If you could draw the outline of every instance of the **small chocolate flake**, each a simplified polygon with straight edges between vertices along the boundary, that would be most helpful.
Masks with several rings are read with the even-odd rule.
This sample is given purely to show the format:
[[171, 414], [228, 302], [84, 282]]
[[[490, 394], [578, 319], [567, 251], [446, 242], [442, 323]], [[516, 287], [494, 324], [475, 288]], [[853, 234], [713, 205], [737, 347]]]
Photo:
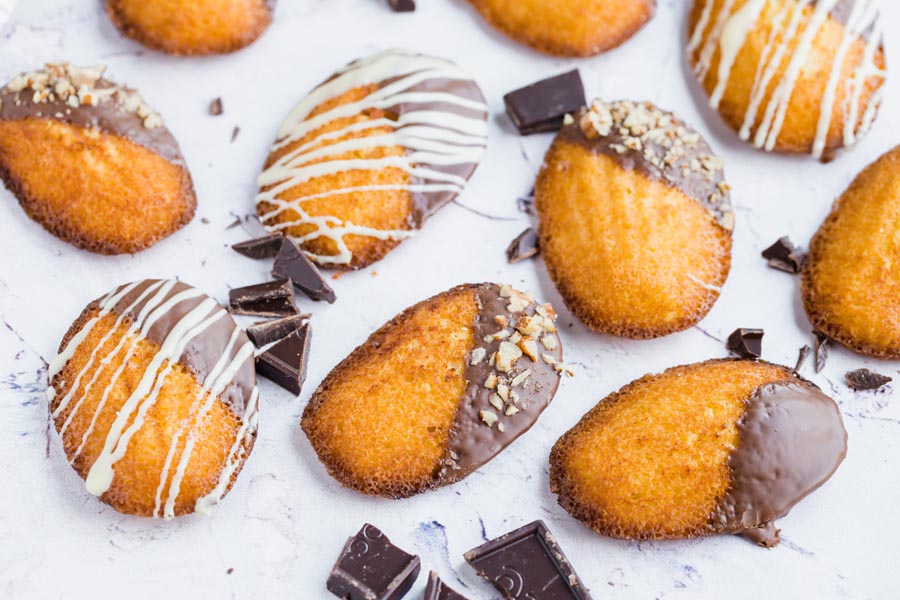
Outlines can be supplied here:
[[828, 348], [830, 341], [826, 335], [818, 331], [814, 331], [815, 339], [813, 351], [815, 356], [815, 372], [818, 373], [822, 371], [826, 364], [828, 353]]
[[528, 197], [521, 197], [517, 198], [517, 206], [518, 210], [522, 212], [532, 216], [536, 216], [537, 212], [535, 206], [535, 200], [533, 195]]
[[796, 374], [800, 369], [812, 351], [809, 345], [804, 345], [799, 349], [798, 354], [797, 360], [793, 369]]
[[801, 271], [805, 258], [805, 254], [799, 249], [795, 247], [789, 238], [786, 236], [780, 238], [773, 244], [761, 252], [762, 257], [766, 259], [770, 267], [792, 274], [796, 274]]
[[289, 277], [297, 288], [314, 301], [326, 300], [329, 304], [335, 302], [336, 296], [334, 292], [326, 282], [314, 265], [291, 239], [284, 237], [275, 259], [272, 274], [279, 277]]
[[221, 97], [217, 97], [210, 102], [209, 109], [209, 113], [213, 116], [218, 116], [224, 113], [223, 104]]
[[530, 84], [504, 95], [506, 111], [521, 136], [541, 132], [556, 131], [562, 127], [566, 115], [578, 111], [586, 105], [585, 93], [578, 69]]
[[758, 329], [739, 328], [732, 332], [729, 336], [726, 343], [726, 348], [733, 353], [743, 358], [758, 359], [761, 355], [761, 346], [764, 333], [763, 329]]
[[209, 219], [205, 217], [201, 217], [200, 221], [204, 224], [209, 224], [210, 222], [210, 220]]
[[539, 245], [537, 233], [533, 228], [528, 228], [518, 235], [509, 245], [506, 250], [506, 256], [509, 263], [514, 264], [529, 258], [531, 258], [539, 254]]
[[229, 567], [226, 572], [229, 575], [233, 573], [234, 572], [234, 568], [233, 567]]
[[240, 132], [240, 127], [236, 126], [233, 129], [230, 141], [232, 143], [236, 140]]
[[420, 560], [418, 556], [412, 555], [393, 545], [383, 533], [371, 524], [365, 524], [355, 536], [348, 539], [327, 581], [327, 590], [344, 600], [398, 600], [406, 594], [415, 582], [420, 571]]
[[311, 333], [311, 326], [309, 321], [305, 321], [300, 327], [276, 343], [256, 358], [256, 369], [258, 374], [269, 379], [281, 387], [296, 395], [300, 394], [306, 375]]
[[290, 316], [275, 320], [259, 322], [247, 328], [246, 332], [248, 336], [257, 348], [260, 348], [285, 337], [300, 327], [304, 321], [308, 321], [311, 315], [305, 314]]
[[849, 387], [856, 391], [877, 390], [893, 380], [891, 377], [877, 373], [865, 368], [861, 368], [853, 371], [847, 372], [845, 375]]
[[229, 293], [229, 306], [232, 313], [236, 314], [263, 317], [282, 317], [299, 314], [298, 310], [294, 300], [294, 293], [290, 279], [284, 278], [279, 280], [232, 289]]
[[388, 0], [390, 5], [394, 12], [410, 12], [415, 11], [416, 6], [415, 4], [415, 0]]
[[233, 244], [232, 249], [241, 254], [247, 257], [255, 259], [273, 258], [277, 255], [282, 243], [282, 234], [272, 234], [267, 236]]

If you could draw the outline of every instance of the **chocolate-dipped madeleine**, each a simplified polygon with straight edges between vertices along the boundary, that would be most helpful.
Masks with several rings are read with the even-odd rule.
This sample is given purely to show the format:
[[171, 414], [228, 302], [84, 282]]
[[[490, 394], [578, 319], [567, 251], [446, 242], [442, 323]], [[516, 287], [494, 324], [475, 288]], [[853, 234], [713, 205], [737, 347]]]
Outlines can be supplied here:
[[550, 458], [550, 484], [562, 507], [597, 532], [625, 539], [660, 539], [696, 537], [724, 533], [742, 534], [763, 546], [773, 546], [779, 541], [775, 520], [785, 515], [794, 505], [829, 479], [846, 455], [846, 435], [838, 406], [816, 386], [794, 374], [789, 368], [758, 361], [725, 359], [671, 368], [658, 375], [646, 375], [604, 399], [554, 445]]
[[135, 91], [103, 79], [104, 67], [81, 68], [67, 63], [48, 64], [45, 69], [18, 75], [0, 90], [0, 177], [18, 199], [25, 212], [51, 233], [80, 248], [104, 254], [133, 253], [145, 249], [185, 225], [193, 216], [196, 204], [192, 181], [177, 143], [158, 115]]
[[273, 232], [282, 233], [294, 240], [316, 265], [350, 270], [363, 267], [379, 260], [423, 225], [424, 221], [461, 192], [485, 151], [487, 107], [479, 87], [458, 67], [449, 61], [402, 50], [388, 50], [350, 63], [312, 91], [286, 116], [258, 181], [257, 212], [263, 225]]
[[173, 280], [144, 280], [121, 286], [88, 305], [66, 334], [57, 357], [49, 364], [49, 408], [70, 464], [86, 482], [87, 490], [122, 513], [168, 518], [197, 511], [205, 513], [228, 492], [251, 450], [256, 436], [258, 391], [255, 378], [253, 345], [224, 308], [196, 288]]
[[734, 218], [721, 159], [714, 155], [704, 139], [677, 117], [647, 102], [622, 101], [609, 103], [598, 100], [561, 129], [547, 153], [536, 183], [535, 198], [539, 221], [539, 245], [550, 276], [572, 313], [595, 331], [633, 338], [653, 338], [691, 327], [704, 317], [717, 299], [729, 271]]
[[555, 393], [562, 372], [570, 368], [562, 362], [562, 350], [555, 324], [556, 316], [550, 304], [540, 304], [510, 287], [487, 284], [459, 286], [419, 303], [392, 319], [332, 370], [313, 395], [304, 412], [301, 425], [317, 454], [332, 476], [345, 485], [368, 494], [398, 498], [459, 481], [499, 453], [534, 424]]

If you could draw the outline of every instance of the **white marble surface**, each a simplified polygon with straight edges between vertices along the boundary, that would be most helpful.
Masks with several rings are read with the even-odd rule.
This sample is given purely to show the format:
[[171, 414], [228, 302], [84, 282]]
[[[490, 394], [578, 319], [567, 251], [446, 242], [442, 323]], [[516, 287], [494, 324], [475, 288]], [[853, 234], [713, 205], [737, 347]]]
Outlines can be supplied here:
[[[22, 0], [0, 36], [0, 80], [54, 59], [107, 64], [112, 78], [137, 87], [163, 115], [183, 147], [200, 197], [197, 218], [177, 234], [138, 256], [102, 257], [82, 252], [52, 237], [27, 218], [7, 190], [0, 191], [0, 473], [0, 598], [327, 598], [324, 579], [343, 542], [367, 519], [474, 600], [497, 597], [461, 560], [464, 550], [538, 517], [547, 521], [596, 598], [896, 598], [900, 531], [900, 408], [890, 392], [853, 394], [842, 381], [845, 370], [865, 366], [897, 376], [897, 366], [834, 350], [824, 373], [802, 372], [838, 399], [849, 434], [849, 456], [833, 479], [781, 521], [784, 543], [772, 551], [729, 536], [683, 542], [637, 543], [601, 538], [561, 511], [547, 487], [547, 454], [552, 443], [599, 399], [646, 372], [726, 354], [721, 339], [737, 326], [765, 327], [764, 358], [793, 365], [799, 347], [812, 339], [798, 300], [797, 278], [767, 268], [758, 252], [785, 232], [805, 245], [836, 197], [863, 166], [900, 140], [900, 91], [892, 78], [885, 105], [871, 135], [831, 164], [765, 155], [742, 146], [703, 104], [683, 64], [685, 1], [660, 0], [657, 18], [622, 49], [579, 62], [546, 57], [511, 43], [483, 25], [463, 0], [424, 0], [416, 14], [393, 15], [382, 0], [280, 0], [273, 26], [255, 45], [228, 57], [179, 59], [147, 51], [116, 34], [96, 0]], [[452, 204], [444, 209], [419, 234], [374, 267], [333, 282], [339, 301], [332, 306], [301, 302], [314, 316], [315, 333], [307, 387], [298, 399], [263, 380], [260, 428], [256, 447], [233, 491], [210, 517], [192, 516], [166, 522], [119, 515], [89, 494], [65, 460], [57, 437], [48, 427], [44, 364], [85, 303], [123, 282], [146, 277], [179, 277], [224, 300], [228, 287], [264, 280], [268, 265], [235, 255], [227, 246], [259, 231], [254, 221], [228, 230], [235, 217], [253, 212], [254, 182], [283, 114], [316, 83], [353, 58], [394, 45], [453, 58], [473, 73], [485, 92], [493, 112], [489, 152], [459, 202], [494, 219]], [[633, 342], [592, 334], [561, 310], [566, 357], [579, 366], [577, 378], [564, 381], [554, 402], [534, 428], [498, 458], [461, 483], [405, 501], [371, 499], [342, 488], [325, 474], [297, 424], [310, 393], [329, 370], [378, 326], [406, 306], [458, 283], [498, 279], [534, 289], [563, 309], [540, 260], [507, 266], [502, 253], [509, 240], [530, 223], [516, 208], [516, 196], [527, 194], [551, 136], [516, 137], [502, 113], [503, 92], [578, 65], [590, 95], [652, 100], [692, 121], [724, 157], [737, 211], [733, 268], [721, 299], [699, 327], [655, 341]], [[889, 63], [900, 64], [900, 44], [889, 26]], [[885, 1], [889, 23], [900, 23], [900, 2]], [[225, 115], [208, 116], [208, 102], [221, 95]], [[235, 143], [229, 143], [234, 125], [242, 129]], [[410, 598], [420, 597], [422, 576]]]

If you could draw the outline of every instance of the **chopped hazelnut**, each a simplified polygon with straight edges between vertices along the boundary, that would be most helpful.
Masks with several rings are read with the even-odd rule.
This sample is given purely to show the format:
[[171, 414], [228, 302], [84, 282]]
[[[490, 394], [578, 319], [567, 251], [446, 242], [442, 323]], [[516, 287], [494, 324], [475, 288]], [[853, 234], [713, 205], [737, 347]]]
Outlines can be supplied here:
[[471, 352], [470, 363], [472, 365], [477, 365], [481, 363], [484, 359], [486, 355], [486, 350], [480, 347], [475, 349]]
[[533, 361], [538, 361], [538, 351], [536, 342], [534, 338], [530, 336], [525, 336], [519, 341], [518, 346], [524, 354]]
[[498, 371], [505, 373], [512, 369], [517, 360], [522, 356], [522, 352], [519, 347], [511, 343], [505, 341], [500, 344], [498, 351], [494, 354], [495, 358], [495, 365]]
[[487, 424], [490, 428], [497, 422], [499, 418], [497, 414], [492, 411], [488, 410], [483, 410], [478, 413], [483, 422]]

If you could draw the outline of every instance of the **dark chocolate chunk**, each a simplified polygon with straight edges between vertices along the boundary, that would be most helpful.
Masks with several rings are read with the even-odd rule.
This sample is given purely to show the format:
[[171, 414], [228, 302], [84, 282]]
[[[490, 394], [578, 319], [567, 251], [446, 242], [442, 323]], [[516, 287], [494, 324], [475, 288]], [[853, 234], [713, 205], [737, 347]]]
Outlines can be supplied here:
[[255, 346], [259, 348], [283, 338], [300, 327], [304, 321], [309, 320], [310, 315], [305, 314], [285, 317], [280, 319], [257, 323], [247, 328], [246, 332]]
[[805, 362], [812, 350], [809, 345], [804, 345], [799, 349], [798, 353], [798, 357], [793, 370], [796, 374]]
[[517, 204], [518, 210], [525, 213], [533, 216], [537, 215], [534, 196], [533, 195], [528, 197], [521, 197], [517, 198]]
[[256, 362], [257, 373], [269, 379], [283, 388], [299, 396], [306, 377], [306, 371], [311, 335], [311, 327], [309, 321], [305, 321], [296, 329], [257, 357]]
[[510, 264], [514, 264], [526, 259], [536, 256], [539, 252], [539, 245], [537, 233], [533, 228], [528, 228], [518, 235], [510, 244], [506, 250], [507, 259]]
[[218, 116], [224, 113], [222, 100], [219, 96], [211, 101], [209, 108], [209, 113], [214, 116]]
[[327, 581], [327, 589], [344, 600], [396, 600], [403, 597], [413, 585], [420, 571], [420, 560], [418, 556], [409, 554], [393, 545], [383, 533], [371, 524], [365, 524], [359, 532], [347, 541]]
[[790, 273], [795, 274], [799, 273], [802, 268], [805, 257], [805, 253], [801, 250], [795, 247], [788, 237], [785, 236], [779, 239], [769, 247], [762, 251], [762, 257], [766, 259], [770, 267]]
[[335, 293], [328, 285], [315, 266], [291, 239], [284, 237], [276, 257], [272, 273], [276, 276], [290, 278], [296, 287], [314, 301], [326, 300], [329, 304], [335, 302], [336, 298]]
[[828, 346], [830, 341], [826, 335], [818, 331], [814, 331], [815, 340], [814, 344], [815, 366], [815, 372], [818, 373], [824, 369], [827, 359], [828, 351]]
[[416, 7], [415, 0], [388, 0], [391, 7], [395, 12], [409, 12], [414, 11]]
[[761, 356], [761, 352], [762, 338], [765, 332], [761, 329], [757, 329], [737, 328], [728, 338], [726, 344], [727, 349], [740, 357], [756, 359]]
[[234, 289], [229, 291], [229, 304], [231, 312], [235, 314], [265, 317], [281, 317], [299, 314], [294, 298], [294, 291], [290, 279], [285, 278], [263, 283]]
[[467, 552], [465, 558], [478, 574], [493, 584], [507, 600], [533, 598], [544, 600], [590, 600], [590, 595], [545, 524], [538, 520], [499, 537]]
[[424, 595], [422, 600], [468, 600], [466, 598], [445, 584], [439, 577], [436, 572], [431, 570]]
[[863, 368], [848, 372], [845, 375], [848, 385], [854, 390], [858, 391], [869, 390], [875, 390], [880, 388], [892, 381], [892, 378], [869, 370], [870, 369]]
[[504, 96], [507, 113], [521, 135], [558, 130], [562, 127], [565, 115], [575, 112], [587, 105], [584, 90], [578, 69], [543, 80], [509, 93]]
[[277, 255], [282, 243], [283, 236], [280, 234], [273, 234], [262, 237], [237, 243], [232, 245], [232, 249], [241, 254], [250, 258], [256, 259], [271, 258]]

